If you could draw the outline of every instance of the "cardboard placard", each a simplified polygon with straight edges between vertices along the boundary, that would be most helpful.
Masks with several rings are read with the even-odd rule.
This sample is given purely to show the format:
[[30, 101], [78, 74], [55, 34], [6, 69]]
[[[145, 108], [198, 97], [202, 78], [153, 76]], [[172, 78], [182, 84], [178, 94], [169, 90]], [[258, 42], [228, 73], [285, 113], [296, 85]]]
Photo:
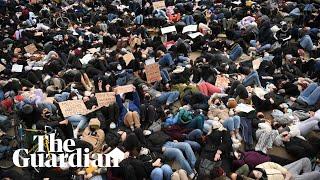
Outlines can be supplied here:
[[28, 53], [32, 54], [37, 51], [37, 49], [35, 45], [33, 44], [29, 44], [29, 45], [24, 47], [25, 51]]
[[117, 90], [117, 94], [122, 94], [130, 92], [134, 91], [133, 90], [133, 85], [126, 85], [122, 86], [119, 86], [115, 88]]
[[186, 26], [183, 28], [182, 33], [191, 32], [196, 32], [198, 27], [197, 25], [190, 25]]
[[6, 67], [1, 64], [0, 65], [0, 72], [4, 71], [6, 68]]
[[33, 35], [36, 36], [43, 36], [43, 32], [37, 32]]
[[145, 71], [147, 79], [147, 82], [150, 83], [162, 80], [162, 77], [161, 76], [159, 64], [155, 63], [148, 65], [145, 66]]
[[161, 33], [164, 34], [171, 33], [172, 32], [176, 32], [176, 27], [174, 26], [169, 26], [167, 27], [161, 28]]
[[19, 48], [15, 48], [14, 50], [14, 54], [22, 52], [21, 51], [21, 49]]
[[259, 69], [261, 63], [261, 59], [257, 58], [259, 59], [256, 59], [252, 61], [253, 69], [255, 70]]
[[59, 106], [63, 115], [66, 118], [75, 115], [84, 115], [88, 113], [88, 111], [83, 101], [81, 100], [67, 100], [69, 101], [59, 102]]
[[97, 100], [98, 104], [99, 107], [106, 106], [106, 107], [115, 102], [116, 102], [115, 93], [113, 92], [107, 92], [103, 93], [96, 93], [95, 96]]
[[44, 101], [49, 103], [53, 103], [54, 101], [54, 97], [46, 97]]
[[14, 64], [12, 67], [11, 72], [22, 72], [23, 70], [23, 65]]
[[123, 57], [123, 58], [126, 63], [127, 66], [133, 59], [135, 59], [134, 55], [131, 53], [127, 53], [129, 54], [125, 54]]
[[40, 1], [38, 0], [29, 0], [29, 3], [32, 4], [36, 4]]
[[165, 1], [156, 1], [158, 2], [153, 2], [152, 4], [154, 9], [165, 9], [166, 8]]
[[222, 88], [224, 88], [228, 87], [228, 86], [230, 82], [230, 81], [227, 77], [219, 75], [218, 75], [216, 79], [215, 86]]
[[100, 51], [100, 48], [91, 48], [86, 50], [90, 52], [89, 53], [93, 54]]

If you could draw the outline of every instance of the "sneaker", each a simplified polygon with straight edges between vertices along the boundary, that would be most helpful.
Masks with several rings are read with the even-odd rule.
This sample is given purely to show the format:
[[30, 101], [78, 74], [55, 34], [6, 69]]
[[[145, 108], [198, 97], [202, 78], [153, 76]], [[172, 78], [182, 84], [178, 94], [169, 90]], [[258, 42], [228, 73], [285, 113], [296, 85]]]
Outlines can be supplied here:
[[231, 138], [234, 145], [235, 144], [239, 144], [241, 142], [239, 140], [233, 137]]
[[233, 143], [232, 146], [234, 150], [238, 150], [240, 148], [241, 144], [242, 143]]
[[151, 134], [151, 131], [149, 130], [144, 130], [143, 132], [144, 136], [147, 136]]
[[191, 173], [189, 176], [190, 179], [194, 179], [195, 175], [194, 173]]
[[78, 136], [78, 130], [76, 128], [73, 132], [74, 136], [74, 138], [77, 138]]
[[116, 128], [116, 124], [113, 122], [111, 122], [110, 125], [110, 129], [115, 129]]
[[236, 137], [241, 143], [242, 139], [242, 138], [240, 134], [238, 133], [237, 132]]

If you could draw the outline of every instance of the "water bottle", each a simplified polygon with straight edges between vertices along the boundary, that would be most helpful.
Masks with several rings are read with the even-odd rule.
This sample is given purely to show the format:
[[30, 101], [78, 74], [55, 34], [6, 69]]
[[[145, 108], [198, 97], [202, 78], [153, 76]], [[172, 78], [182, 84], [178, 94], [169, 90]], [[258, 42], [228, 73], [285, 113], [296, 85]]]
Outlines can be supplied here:
[[24, 135], [23, 128], [21, 124], [20, 123], [18, 130], [18, 135], [20, 139], [21, 141]]

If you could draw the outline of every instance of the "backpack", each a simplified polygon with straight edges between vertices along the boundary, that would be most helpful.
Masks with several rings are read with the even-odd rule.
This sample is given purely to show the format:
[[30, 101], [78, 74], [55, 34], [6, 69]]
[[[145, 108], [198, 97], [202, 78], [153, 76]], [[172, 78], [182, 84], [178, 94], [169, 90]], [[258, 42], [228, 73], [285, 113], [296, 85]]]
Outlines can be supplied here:
[[199, 164], [199, 168], [198, 171], [199, 175], [198, 178], [203, 179], [210, 179], [219, 177], [223, 175], [224, 173], [223, 169], [221, 167], [222, 161], [213, 161], [206, 159], [201, 159]]

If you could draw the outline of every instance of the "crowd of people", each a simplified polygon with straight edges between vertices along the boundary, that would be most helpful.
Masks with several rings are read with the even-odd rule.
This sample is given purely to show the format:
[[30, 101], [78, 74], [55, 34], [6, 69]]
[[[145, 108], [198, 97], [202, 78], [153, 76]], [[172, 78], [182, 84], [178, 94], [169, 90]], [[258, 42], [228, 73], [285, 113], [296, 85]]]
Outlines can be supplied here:
[[[1, 106], [0, 124], [1, 132], [0, 159], [10, 159], [15, 149], [32, 147], [32, 142], [21, 147], [12, 141], [21, 134], [10, 135], [10, 130], [19, 124], [19, 128], [45, 131], [47, 126], [53, 128], [61, 140], [74, 139], [78, 148], [89, 148], [90, 152], [107, 153], [118, 147], [125, 155], [125, 159], [121, 161], [119, 168], [100, 168], [92, 166], [84, 168], [44, 168], [35, 173], [33, 168], [1, 168], [0, 177], [6, 179], [79, 179], [102, 180], [107, 179], [154, 180], [225, 179], [316, 180], [320, 179], [319, 163], [320, 137], [317, 132], [320, 128], [320, 57], [320, 0], [189, 0], [165, 0], [165, 6], [156, 6], [152, 0], [19, 0], [0, 0], [0, 102]], [[61, 102], [81, 100], [90, 112], [65, 117], [61, 110]], [[159, 64], [161, 80], [153, 82], [147, 80], [145, 66], [151, 62]], [[95, 93], [115, 92], [115, 102], [105, 106], [99, 106]], [[196, 31], [184, 32], [184, 27], [196, 25]], [[116, 87], [124, 85], [131, 90], [125, 94]], [[174, 26], [172, 31], [164, 33], [163, 28]], [[269, 153], [276, 148], [286, 154]], [[25, 132], [25, 138], [31, 132]], [[81, 107], [74, 104], [74, 109]]]

